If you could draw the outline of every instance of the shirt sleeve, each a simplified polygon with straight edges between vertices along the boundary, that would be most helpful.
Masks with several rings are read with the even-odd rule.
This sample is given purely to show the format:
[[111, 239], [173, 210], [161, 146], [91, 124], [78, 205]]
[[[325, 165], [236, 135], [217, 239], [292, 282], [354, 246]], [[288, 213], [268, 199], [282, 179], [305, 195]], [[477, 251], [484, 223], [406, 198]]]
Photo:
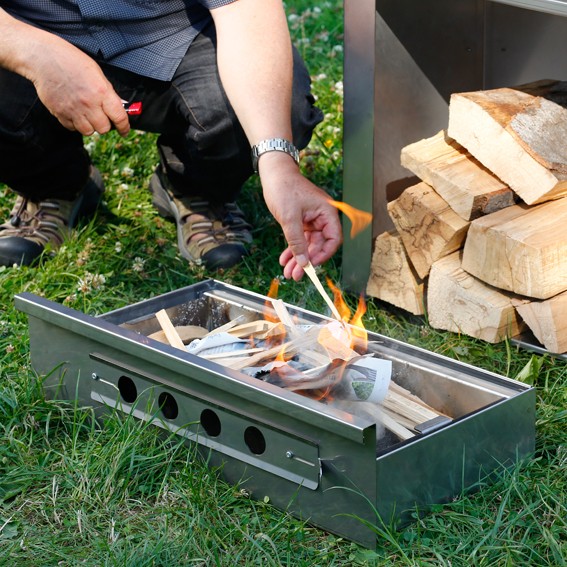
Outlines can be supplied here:
[[198, 0], [199, 3], [204, 7], [209, 10], [212, 10], [232, 3], [238, 0]]

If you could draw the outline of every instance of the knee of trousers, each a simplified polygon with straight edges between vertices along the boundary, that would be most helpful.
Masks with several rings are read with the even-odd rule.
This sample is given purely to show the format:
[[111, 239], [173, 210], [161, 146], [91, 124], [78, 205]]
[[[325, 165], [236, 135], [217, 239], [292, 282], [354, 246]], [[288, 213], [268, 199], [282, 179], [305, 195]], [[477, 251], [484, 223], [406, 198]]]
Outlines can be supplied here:
[[29, 80], [0, 68], [0, 181], [10, 186], [14, 190], [31, 198], [56, 197], [60, 198], [73, 197], [82, 186], [88, 176], [90, 161], [84, 149], [81, 135], [64, 128], [39, 100], [33, 84]]

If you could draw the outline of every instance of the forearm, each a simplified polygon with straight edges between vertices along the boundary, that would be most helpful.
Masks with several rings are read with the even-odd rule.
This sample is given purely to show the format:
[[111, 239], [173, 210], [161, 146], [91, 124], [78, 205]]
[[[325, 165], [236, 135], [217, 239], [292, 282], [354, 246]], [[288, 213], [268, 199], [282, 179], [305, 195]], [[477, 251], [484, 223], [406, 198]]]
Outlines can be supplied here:
[[13, 17], [0, 7], [0, 66], [34, 81], [34, 63], [35, 59], [34, 52], [45, 52], [46, 45], [50, 43], [56, 43], [65, 41], [54, 35], [34, 27]]
[[217, 30], [219, 72], [223, 85], [247, 136], [252, 146], [262, 140], [276, 137], [291, 139], [291, 97], [293, 68], [291, 43], [285, 14], [281, 0], [240, 0], [212, 12]]

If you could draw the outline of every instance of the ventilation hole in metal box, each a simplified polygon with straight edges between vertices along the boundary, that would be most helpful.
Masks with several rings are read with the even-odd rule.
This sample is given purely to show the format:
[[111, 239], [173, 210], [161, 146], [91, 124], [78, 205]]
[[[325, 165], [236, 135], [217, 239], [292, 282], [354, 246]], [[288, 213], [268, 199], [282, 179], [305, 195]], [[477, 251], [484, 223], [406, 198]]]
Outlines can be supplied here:
[[136, 386], [133, 380], [126, 376], [121, 376], [118, 381], [118, 388], [121, 395], [123, 399], [126, 403], [132, 403], [136, 401], [138, 395]]
[[211, 437], [216, 437], [220, 435], [221, 431], [221, 423], [219, 418], [217, 414], [213, 411], [209, 409], [206, 409], [202, 411], [200, 418], [200, 423], [203, 428], [207, 434]]
[[244, 437], [245, 442], [251, 452], [257, 455], [260, 455], [264, 453], [266, 449], [266, 442], [264, 436], [260, 430], [256, 427], [250, 426], [245, 430]]
[[178, 415], [179, 411], [178, 405], [173, 395], [167, 392], [164, 392], [159, 395], [158, 399], [158, 403], [162, 413], [165, 418], [171, 420], [175, 419]]

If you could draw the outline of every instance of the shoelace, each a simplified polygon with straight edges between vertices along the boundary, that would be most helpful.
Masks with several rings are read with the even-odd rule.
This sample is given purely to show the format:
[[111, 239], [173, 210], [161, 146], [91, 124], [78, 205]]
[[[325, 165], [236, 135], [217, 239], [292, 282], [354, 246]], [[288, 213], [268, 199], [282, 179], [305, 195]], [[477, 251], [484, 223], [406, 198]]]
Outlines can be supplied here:
[[[65, 227], [65, 220], [56, 214], [60, 209], [58, 202], [42, 201], [36, 206], [25, 197], [23, 197], [16, 210], [12, 212], [12, 215], [8, 223], [11, 227], [4, 225], [6, 228], [5, 235], [16, 236], [38, 239], [46, 243], [54, 240], [60, 244], [63, 239], [61, 232], [61, 228]], [[28, 206], [32, 211], [28, 210]]]

